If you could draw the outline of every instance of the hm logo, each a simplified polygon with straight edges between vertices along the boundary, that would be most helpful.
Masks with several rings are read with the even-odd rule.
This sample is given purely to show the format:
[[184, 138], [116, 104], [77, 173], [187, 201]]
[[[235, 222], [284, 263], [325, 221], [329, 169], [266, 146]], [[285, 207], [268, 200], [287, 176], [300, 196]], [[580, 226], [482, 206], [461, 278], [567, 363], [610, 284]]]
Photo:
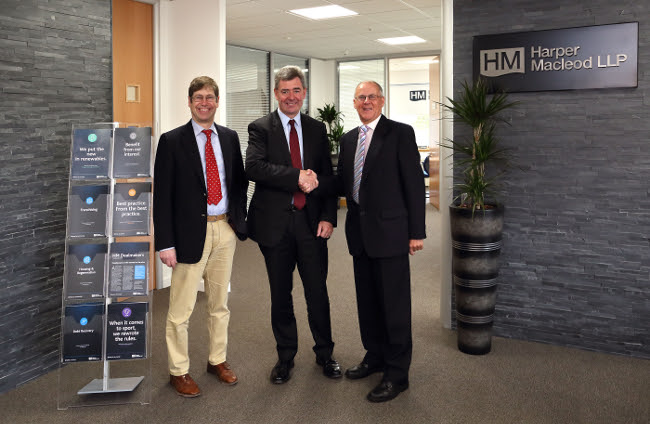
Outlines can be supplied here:
[[524, 46], [517, 48], [496, 49], [488, 50], [480, 50], [480, 75], [490, 77], [495, 77], [511, 73], [525, 73], [524, 60]]

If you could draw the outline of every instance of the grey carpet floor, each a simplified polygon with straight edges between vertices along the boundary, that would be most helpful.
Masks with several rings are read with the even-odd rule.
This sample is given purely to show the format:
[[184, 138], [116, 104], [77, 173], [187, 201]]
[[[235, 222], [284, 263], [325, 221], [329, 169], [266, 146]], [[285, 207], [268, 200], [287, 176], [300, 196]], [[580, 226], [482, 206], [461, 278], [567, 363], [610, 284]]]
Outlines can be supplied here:
[[[0, 396], [0, 422], [5, 423], [270, 423], [604, 423], [650, 423], [650, 361], [495, 337], [492, 352], [484, 357], [461, 354], [456, 347], [455, 332], [442, 328], [439, 317], [439, 252], [437, 239], [439, 215], [430, 205], [427, 209], [427, 238], [424, 250], [412, 258], [413, 329], [414, 349], [410, 388], [393, 401], [383, 404], [370, 404], [364, 397], [381, 378], [378, 374], [359, 381], [326, 379], [315, 364], [302, 289], [296, 277], [294, 301], [299, 328], [299, 350], [291, 381], [281, 386], [272, 385], [268, 379], [276, 358], [270, 324], [269, 291], [262, 257], [255, 243], [247, 241], [237, 245], [229, 304], [231, 311], [228, 360], [240, 378], [239, 384], [227, 387], [205, 372], [207, 331], [205, 327], [205, 296], [200, 292], [190, 328], [191, 373], [204, 392], [200, 398], [184, 399], [176, 395], [168, 382], [164, 336], [164, 322], [168, 301], [168, 289], [156, 290], [153, 295], [151, 357], [146, 361], [117, 361], [144, 371], [149, 376], [139, 389], [143, 400], [150, 395], [151, 403], [85, 407], [57, 410], [57, 394], [73, 393], [89, 380], [83, 364], [72, 364], [60, 372], [52, 372]], [[364, 356], [358, 329], [351, 260], [347, 252], [343, 230], [344, 212], [339, 210], [339, 226], [329, 244], [330, 270], [328, 279], [336, 357], [344, 368], [355, 364]]]

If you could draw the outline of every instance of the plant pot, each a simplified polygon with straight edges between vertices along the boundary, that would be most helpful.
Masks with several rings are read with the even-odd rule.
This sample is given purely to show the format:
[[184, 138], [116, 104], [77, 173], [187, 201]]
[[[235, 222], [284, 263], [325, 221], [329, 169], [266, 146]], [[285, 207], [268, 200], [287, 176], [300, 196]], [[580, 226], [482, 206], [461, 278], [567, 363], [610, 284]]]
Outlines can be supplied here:
[[339, 153], [331, 153], [331, 159], [332, 165], [335, 169], [338, 165]]
[[457, 325], [458, 347], [464, 353], [478, 355], [489, 353], [491, 349], [492, 326], [496, 300], [496, 288], [499, 266], [498, 262], [502, 241], [504, 209], [501, 205], [491, 209], [474, 211], [456, 206], [450, 206], [450, 217], [453, 249], [452, 266], [454, 284]]

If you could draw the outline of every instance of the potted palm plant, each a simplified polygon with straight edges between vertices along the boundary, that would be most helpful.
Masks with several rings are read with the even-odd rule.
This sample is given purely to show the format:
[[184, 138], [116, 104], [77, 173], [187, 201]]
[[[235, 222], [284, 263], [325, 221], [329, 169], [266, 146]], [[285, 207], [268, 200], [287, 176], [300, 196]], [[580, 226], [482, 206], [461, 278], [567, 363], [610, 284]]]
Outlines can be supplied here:
[[453, 251], [452, 264], [457, 324], [458, 347], [462, 352], [470, 354], [485, 354], [491, 351], [492, 326], [496, 300], [496, 281], [499, 269], [498, 259], [502, 242], [504, 207], [493, 199], [498, 181], [505, 169], [506, 157], [506, 151], [499, 146], [495, 131], [498, 124], [504, 122], [500, 113], [518, 103], [509, 101], [506, 93], [491, 94], [487, 84], [482, 78], [471, 83], [463, 82], [461, 92], [457, 99], [448, 99], [449, 105], [442, 106], [452, 114], [454, 120], [468, 127], [471, 132], [469, 136], [448, 140], [443, 146], [449, 148], [454, 156], [454, 173], [459, 182], [454, 184], [456, 196], [450, 208], [450, 214]]
[[332, 153], [333, 164], [336, 165], [339, 151], [339, 145], [340, 139], [344, 133], [343, 120], [343, 114], [337, 110], [334, 104], [325, 104], [325, 107], [317, 109], [318, 114], [316, 118], [327, 125], [327, 133], [331, 155]]

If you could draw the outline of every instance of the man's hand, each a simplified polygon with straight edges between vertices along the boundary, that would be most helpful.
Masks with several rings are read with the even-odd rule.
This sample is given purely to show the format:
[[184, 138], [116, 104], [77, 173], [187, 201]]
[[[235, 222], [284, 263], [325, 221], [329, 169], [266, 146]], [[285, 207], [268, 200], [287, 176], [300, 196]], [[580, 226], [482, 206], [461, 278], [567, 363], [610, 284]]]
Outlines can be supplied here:
[[306, 195], [318, 187], [318, 183], [317, 174], [310, 169], [308, 170], [300, 170], [299, 179], [298, 183], [299, 187]]
[[174, 269], [177, 263], [176, 254], [175, 249], [174, 248], [162, 251], [159, 252], [159, 254], [160, 258], [163, 263], [169, 267], [173, 268]]
[[317, 232], [317, 237], [321, 237], [326, 239], [330, 238], [333, 232], [333, 224], [327, 221], [320, 221], [318, 225]]
[[410, 240], [409, 241], [409, 251], [410, 255], [413, 255], [418, 251], [423, 249], [423, 240], [416, 240], [412, 239]]

